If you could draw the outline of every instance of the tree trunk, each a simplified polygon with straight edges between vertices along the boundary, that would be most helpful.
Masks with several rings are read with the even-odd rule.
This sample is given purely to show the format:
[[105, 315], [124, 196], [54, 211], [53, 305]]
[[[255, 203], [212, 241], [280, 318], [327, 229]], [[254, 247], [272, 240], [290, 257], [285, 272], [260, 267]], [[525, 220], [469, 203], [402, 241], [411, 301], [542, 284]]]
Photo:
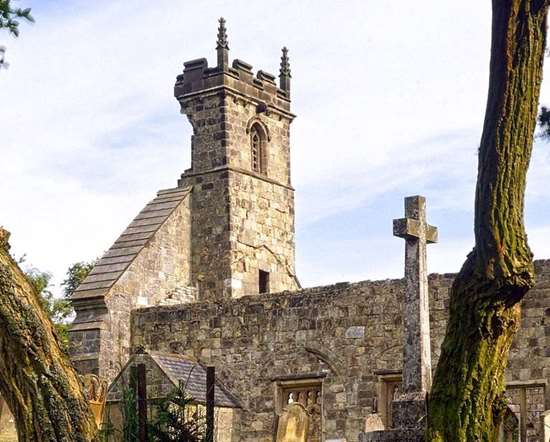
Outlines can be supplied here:
[[504, 374], [513, 337], [520, 324], [520, 301], [534, 284], [534, 270], [531, 251], [528, 246], [523, 219], [524, 195], [527, 171], [531, 155], [541, 81], [546, 35], [546, 19], [549, 0], [493, 0], [492, 39], [488, 101], [480, 147], [475, 207], [475, 247], [466, 260], [451, 289], [450, 300], [450, 316], [429, 402], [427, 441], [495, 441], [506, 404], [504, 396]]
[[20, 442], [77, 441], [87, 442], [95, 440], [97, 429], [84, 394], [82, 383], [66, 356], [61, 349], [52, 324], [46, 315], [36, 294], [24, 275], [9, 254], [7, 241], [9, 234], [0, 227], [0, 391], [14, 417]]

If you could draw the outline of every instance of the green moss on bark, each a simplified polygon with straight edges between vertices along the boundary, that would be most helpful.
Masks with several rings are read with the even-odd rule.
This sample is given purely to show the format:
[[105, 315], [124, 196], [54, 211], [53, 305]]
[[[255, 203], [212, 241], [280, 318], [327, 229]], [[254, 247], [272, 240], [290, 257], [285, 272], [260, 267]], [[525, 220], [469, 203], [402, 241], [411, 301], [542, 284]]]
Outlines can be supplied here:
[[525, 187], [535, 128], [546, 37], [546, 19], [549, 1], [531, 0], [493, 0], [492, 40], [489, 90], [485, 120], [480, 146], [475, 208], [475, 246], [458, 275], [451, 289], [449, 321], [430, 396], [427, 441], [496, 441], [506, 404], [504, 397], [504, 373], [512, 340], [520, 324], [520, 301], [534, 284], [534, 270], [531, 251], [528, 247], [523, 217]]
[[43, 310], [40, 300], [25, 276], [7, 252], [5, 231], [0, 228], [0, 374], [0, 391], [15, 419], [19, 441], [24, 442], [74, 441], [83, 442], [95, 441], [97, 429], [83, 392], [83, 388], [77, 374], [60, 346], [53, 325]]

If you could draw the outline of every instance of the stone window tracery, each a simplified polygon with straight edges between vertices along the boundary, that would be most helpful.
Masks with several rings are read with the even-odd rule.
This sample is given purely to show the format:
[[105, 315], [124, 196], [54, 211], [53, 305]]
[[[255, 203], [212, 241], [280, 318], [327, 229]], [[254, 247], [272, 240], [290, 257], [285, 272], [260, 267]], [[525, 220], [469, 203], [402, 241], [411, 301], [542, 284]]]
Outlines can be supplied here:
[[265, 134], [258, 124], [254, 124], [250, 131], [251, 155], [251, 167], [253, 171], [258, 173], [265, 174], [267, 169], [266, 142], [266, 138]]
[[533, 442], [543, 440], [543, 428], [542, 415], [544, 411], [544, 406], [545, 388], [544, 384], [515, 383], [507, 386], [505, 394], [508, 400], [510, 409], [517, 416], [519, 423], [519, 440], [522, 442]]
[[388, 370], [382, 370], [377, 373], [379, 378], [377, 399], [374, 408], [379, 415], [386, 428], [390, 428], [393, 426], [392, 405], [393, 400], [397, 399], [402, 392], [402, 376], [400, 371]]
[[320, 442], [322, 433], [322, 384], [321, 379], [296, 379], [298, 380], [278, 382], [278, 410], [280, 414], [288, 405], [295, 403], [300, 403], [305, 409], [309, 416], [309, 427], [308, 442]]

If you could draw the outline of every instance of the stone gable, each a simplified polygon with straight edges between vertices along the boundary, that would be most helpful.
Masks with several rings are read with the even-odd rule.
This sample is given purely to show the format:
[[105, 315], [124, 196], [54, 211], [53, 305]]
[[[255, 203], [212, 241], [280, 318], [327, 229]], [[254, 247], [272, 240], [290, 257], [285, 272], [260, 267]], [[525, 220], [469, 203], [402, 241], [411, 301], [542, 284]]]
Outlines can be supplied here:
[[190, 271], [190, 238], [189, 189], [178, 188], [161, 192], [138, 215], [109, 250], [98, 262], [90, 274], [79, 287], [73, 296], [72, 301], [77, 315], [70, 329], [71, 358], [80, 372], [98, 374], [112, 380], [128, 358], [130, 332], [129, 328], [130, 310], [140, 306], [156, 305], [176, 295], [181, 299], [181, 291], [187, 292], [189, 300], [194, 300], [194, 291], [189, 289]]

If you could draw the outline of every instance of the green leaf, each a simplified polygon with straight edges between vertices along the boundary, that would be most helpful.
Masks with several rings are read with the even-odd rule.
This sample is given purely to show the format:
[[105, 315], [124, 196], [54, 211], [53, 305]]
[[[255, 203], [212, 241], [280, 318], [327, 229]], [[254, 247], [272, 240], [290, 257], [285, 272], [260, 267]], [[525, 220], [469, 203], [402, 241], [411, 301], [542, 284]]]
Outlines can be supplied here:
[[11, 0], [0, 0], [0, 29], [7, 29], [9, 33], [17, 37], [19, 36], [19, 27], [20, 23], [13, 18], [23, 18], [30, 22], [34, 22], [35, 21], [31, 14], [31, 8], [27, 8], [23, 9], [19, 8], [12, 8], [11, 4]]

